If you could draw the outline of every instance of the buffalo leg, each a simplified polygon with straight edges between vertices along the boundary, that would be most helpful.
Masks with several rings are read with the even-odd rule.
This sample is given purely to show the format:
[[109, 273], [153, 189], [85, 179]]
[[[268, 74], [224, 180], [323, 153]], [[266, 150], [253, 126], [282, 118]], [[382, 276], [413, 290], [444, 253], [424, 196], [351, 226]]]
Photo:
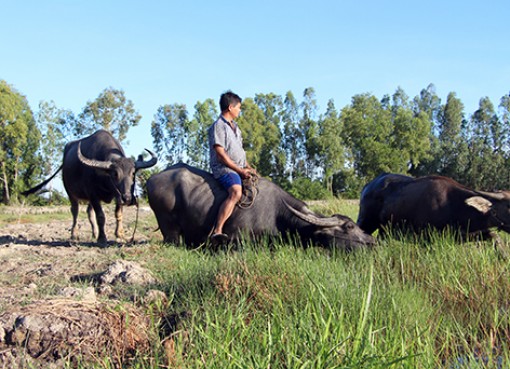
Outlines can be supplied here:
[[87, 210], [88, 218], [91, 225], [93, 237], [95, 240], [98, 236], [98, 227], [95, 214], [94, 209], [90, 203], [88, 204]]
[[179, 244], [181, 235], [181, 231], [180, 233], [179, 230], [172, 229], [170, 230], [165, 231], [167, 232], [162, 232], [163, 234], [164, 242], [167, 243], [171, 243], [176, 245]]
[[171, 243], [178, 244], [182, 233], [180, 228], [177, 224], [177, 221], [173, 217], [166, 213], [164, 213], [156, 216], [159, 228], [162, 232], [164, 243]]
[[98, 227], [98, 231], [99, 231], [97, 242], [101, 245], [106, 245], [107, 243], [107, 238], [105, 232], [105, 215], [99, 201], [93, 201], [95, 202], [91, 202], [91, 204], [94, 210], [96, 215], [96, 219]]
[[78, 238], [76, 234], [76, 229], [77, 221], [79, 210], [79, 204], [77, 200], [71, 198], [70, 200], [71, 204], [71, 212], [73, 217], [73, 221], [71, 229], [71, 240], [77, 240]]
[[124, 231], [122, 222], [123, 220], [123, 207], [120, 203], [116, 203], [115, 213], [116, 221], [116, 227], [115, 234], [118, 239], [124, 240]]

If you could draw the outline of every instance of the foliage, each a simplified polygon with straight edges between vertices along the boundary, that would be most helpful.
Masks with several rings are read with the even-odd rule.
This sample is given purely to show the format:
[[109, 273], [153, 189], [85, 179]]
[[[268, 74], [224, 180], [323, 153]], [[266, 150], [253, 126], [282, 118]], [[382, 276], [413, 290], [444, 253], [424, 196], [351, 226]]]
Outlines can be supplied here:
[[499, 184], [497, 179], [504, 170], [504, 161], [502, 156], [504, 139], [503, 134], [503, 128], [500, 121], [496, 115], [493, 105], [488, 98], [482, 98], [479, 103], [479, 109], [475, 111], [468, 123], [470, 138], [468, 148], [468, 166], [466, 178], [468, 180], [467, 185], [477, 188], [486, 188], [490, 183], [495, 186]]
[[271, 177], [276, 183], [281, 184], [285, 179], [285, 173], [286, 159], [285, 154], [281, 146], [282, 136], [280, 125], [283, 103], [281, 97], [271, 93], [272, 94], [257, 94], [254, 101], [264, 114], [263, 128], [263, 132], [264, 141], [260, 153], [260, 159], [257, 168], [259, 172], [265, 176]]
[[11, 201], [16, 200], [18, 192], [28, 188], [32, 178], [40, 173], [40, 158], [38, 154], [39, 145], [41, 134], [37, 127], [31, 110], [25, 97], [18, 92], [4, 81], [0, 79], [0, 179], [1, 183], [0, 190], [0, 201], [8, 205]]
[[313, 179], [317, 177], [318, 173], [318, 169], [317, 165], [319, 160], [318, 156], [319, 152], [319, 128], [317, 120], [316, 122], [317, 106], [317, 102], [315, 98], [315, 90], [310, 87], [304, 90], [303, 95], [303, 100], [301, 104], [301, 112], [302, 110], [301, 118], [299, 122], [299, 130], [304, 133], [304, 147], [305, 151], [302, 159], [304, 163], [304, 176], [307, 178]]
[[287, 168], [286, 170], [289, 180], [302, 176], [304, 172], [304, 166], [302, 163], [302, 155], [304, 148], [304, 136], [298, 126], [299, 117], [298, 104], [293, 94], [289, 91], [286, 95], [284, 101], [284, 109], [282, 113], [282, 120], [281, 124], [283, 132], [281, 145], [286, 157]]
[[[242, 114], [237, 121], [242, 132], [243, 138], [243, 145], [245, 149], [248, 162], [256, 168], [260, 167], [261, 159], [261, 153], [266, 141], [264, 129], [264, 112], [260, 109], [252, 98], [245, 98], [242, 103]], [[267, 173], [261, 172], [262, 176]]]
[[332, 188], [334, 196], [340, 196], [347, 199], [355, 199], [359, 198], [361, 192], [365, 182], [355, 175], [354, 170], [345, 169], [338, 172], [334, 174], [333, 179]]
[[102, 91], [98, 97], [93, 101], [89, 101], [83, 109], [79, 116], [74, 132], [75, 136], [80, 137], [91, 134], [99, 129], [104, 129], [110, 132], [122, 143], [125, 139], [129, 128], [137, 126], [141, 117], [135, 110], [133, 102], [125, 97], [124, 91], [110, 87]]
[[358, 177], [368, 180], [374, 178], [382, 172], [406, 173], [412, 166], [416, 166], [427, 155], [429, 147], [428, 133], [430, 129], [430, 124], [425, 114], [421, 113], [415, 114], [410, 107], [407, 96], [399, 88], [393, 96], [393, 104], [386, 96], [382, 101], [378, 101], [376, 97], [368, 94], [357, 95], [353, 97], [352, 104], [342, 110], [341, 118], [343, 122], [343, 137], [352, 154], [351, 163]]
[[58, 169], [62, 162], [64, 149], [66, 143], [78, 138], [74, 134], [75, 127], [77, 123], [77, 119], [71, 111], [58, 108], [53, 101], [47, 102], [41, 101], [39, 105], [39, 110], [36, 117], [38, 127], [42, 134], [41, 149], [41, 153], [43, 160], [43, 176], [45, 177], [50, 175]]
[[[392, 95], [384, 95], [381, 99], [369, 93], [353, 95], [351, 103], [338, 110], [333, 101], [329, 99], [324, 113], [320, 114], [314, 88], [305, 88], [299, 102], [291, 91], [282, 96], [272, 93], [260, 93], [243, 99], [243, 110], [238, 122], [243, 132], [243, 138], [248, 160], [259, 172], [284, 188], [313, 198], [326, 196], [314, 187], [320, 185], [330, 194], [357, 198], [363, 186], [382, 172], [404, 173], [414, 176], [437, 174], [453, 178], [465, 185], [484, 190], [504, 189], [510, 187], [510, 96], [502, 96], [497, 109], [487, 97], [480, 99], [479, 108], [471, 114], [467, 114], [461, 101], [453, 91], [449, 93], [444, 104], [437, 95], [434, 84], [430, 84], [412, 99], [399, 86]], [[17, 168], [5, 166], [6, 174], [1, 179], [16, 176], [16, 185], [12, 188], [2, 184], [2, 199], [47, 176], [59, 166], [63, 144], [101, 128], [109, 129], [122, 141], [130, 127], [137, 125], [141, 118], [123, 92], [110, 87], [106, 89], [93, 101], [89, 101], [77, 117], [71, 111], [57, 108], [54, 102], [41, 102], [37, 116], [37, 129], [28, 131], [27, 143], [32, 143], [24, 151], [23, 164], [18, 163]], [[218, 117], [218, 111], [213, 98], [195, 104], [194, 111], [188, 111], [183, 103], [164, 104], [158, 108], [151, 126], [151, 134], [155, 149], [163, 160], [162, 166], [183, 161], [203, 169], [209, 170], [208, 129]], [[313, 185], [309, 190], [302, 189], [304, 182]], [[41, 139], [36, 138], [40, 131], [42, 135]]]
[[326, 190], [320, 181], [315, 180], [315, 181], [305, 177], [301, 177], [293, 181], [287, 191], [292, 194], [294, 197], [305, 200], [314, 200], [325, 199], [331, 197], [331, 193]]
[[188, 123], [188, 113], [185, 106], [181, 104], [173, 104], [159, 107], [151, 126], [151, 131], [154, 146], [157, 152], [164, 155], [165, 159], [171, 164], [183, 161], [184, 157]]
[[319, 131], [317, 139], [318, 166], [323, 174], [323, 180], [325, 181], [328, 192], [334, 194], [333, 186], [334, 178], [335, 173], [339, 172], [344, 168], [346, 161], [345, 148], [342, 141], [342, 123], [334, 104], [333, 100], [329, 100], [325, 116], [321, 117], [319, 121]]
[[207, 99], [203, 103], [199, 101], [195, 105], [195, 113], [193, 118], [189, 123], [187, 133], [188, 133], [187, 146], [187, 156], [190, 164], [202, 169], [207, 170], [209, 167], [208, 129], [214, 122], [217, 118], [217, 112], [214, 101], [211, 99]]
[[68, 198], [67, 194], [61, 192], [55, 189], [49, 191], [43, 196], [35, 196], [31, 197], [32, 201], [30, 201], [30, 205], [35, 206], [43, 206], [66, 205], [70, 205], [70, 202]]
[[462, 127], [465, 121], [463, 112], [464, 108], [462, 102], [456, 97], [455, 93], [450, 93], [447, 98], [447, 102], [441, 110], [441, 114], [439, 120], [439, 132], [438, 136], [440, 148], [440, 159], [439, 172], [448, 177], [455, 178], [465, 183], [464, 173], [467, 166], [467, 148], [466, 141], [462, 136]]
[[156, 174], [160, 172], [162, 170], [157, 166], [151, 168], [147, 168], [143, 170], [141, 170], [136, 173], [137, 180], [136, 187], [137, 185], [136, 191], [135, 189], [137, 195], [141, 197], [143, 200], [148, 201], [148, 197], [147, 188], [145, 185], [147, 181], [151, 176]]

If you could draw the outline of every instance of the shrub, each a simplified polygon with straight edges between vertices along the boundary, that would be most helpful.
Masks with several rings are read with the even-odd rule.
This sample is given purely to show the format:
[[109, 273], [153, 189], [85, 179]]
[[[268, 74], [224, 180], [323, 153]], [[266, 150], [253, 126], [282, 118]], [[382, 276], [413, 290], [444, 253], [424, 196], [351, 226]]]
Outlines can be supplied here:
[[293, 181], [288, 191], [290, 193], [294, 196], [299, 199], [308, 200], [321, 200], [330, 197], [330, 195], [327, 190], [320, 181], [313, 181], [308, 178], [298, 178]]

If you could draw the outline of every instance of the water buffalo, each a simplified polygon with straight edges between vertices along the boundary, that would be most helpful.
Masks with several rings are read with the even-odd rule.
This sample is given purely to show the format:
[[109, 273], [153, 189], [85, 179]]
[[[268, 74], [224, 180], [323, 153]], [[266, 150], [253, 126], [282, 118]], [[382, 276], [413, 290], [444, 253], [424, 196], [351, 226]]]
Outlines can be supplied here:
[[[258, 193], [251, 207], [244, 208], [236, 207], [232, 215], [223, 227], [231, 242], [237, 241], [243, 232], [253, 238], [265, 235], [274, 236], [292, 234], [298, 234], [304, 244], [315, 244], [330, 248], [334, 247], [346, 250], [350, 250], [374, 244], [374, 238], [366, 234], [348, 217], [340, 215], [324, 217], [309, 210], [304, 202], [298, 200], [270, 181], [261, 178], [258, 183]], [[187, 246], [197, 246], [206, 242], [215, 222], [219, 207], [226, 198], [227, 193], [214, 177], [208, 172], [181, 163], [170, 167], [166, 170], [150, 177], [146, 184], [150, 206], [154, 212], [165, 241], [177, 243], [181, 238]]]
[[365, 186], [361, 194], [359, 215], [357, 223], [365, 232], [372, 234], [377, 228], [383, 234], [388, 226], [407, 232], [421, 232], [433, 228], [440, 230], [448, 228], [460, 234], [465, 239], [474, 236], [486, 239], [496, 237], [490, 228], [498, 228], [510, 233], [510, 192], [506, 191], [496, 192], [485, 192], [469, 189], [450, 178], [439, 176], [428, 176], [416, 178], [395, 174], [383, 173]]
[[122, 214], [122, 205], [135, 205], [134, 188], [135, 173], [138, 169], [147, 168], [155, 165], [157, 161], [156, 156], [148, 150], [152, 157], [149, 161], [143, 161], [141, 157], [136, 161], [126, 157], [120, 144], [108, 131], [100, 130], [85, 138], [67, 143], [64, 150], [63, 162], [59, 169], [49, 178], [37, 186], [23, 193], [25, 195], [37, 192], [49, 182], [62, 169], [64, 186], [71, 203], [71, 210], [73, 217], [73, 222], [71, 230], [71, 239], [76, 239], [76, 226], [80, 199], [88, 202], [87, 214], [92, 227], [93, 237], [97, 238], [98, 244], [106, 244], [107, 240], [104, 228], [105, 216], [100, 202], [110, 203], [114, 198], [116, 202], [115, 214], [116, 218], [116, 227], [115, 234], [117, 238], [123, 239]]

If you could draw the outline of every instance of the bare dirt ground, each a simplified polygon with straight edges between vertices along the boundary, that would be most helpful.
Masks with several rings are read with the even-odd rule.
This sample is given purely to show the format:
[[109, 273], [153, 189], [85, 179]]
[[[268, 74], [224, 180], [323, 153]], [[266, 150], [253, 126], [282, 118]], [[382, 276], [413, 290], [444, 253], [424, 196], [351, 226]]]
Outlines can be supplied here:
[[[143, 266], [121, 260], [126, 250], [135, 250], [161, 238], [159, 232], [154, 232], [156, 225], [152, 211], [147, 206], [139, 208], [136, 234], [132, 243], [117, 243], [114, 236], [115, 218], [112, 205], [105, 208], [106, 218], [106, 232], [109, 240], [108, 247], [100, 247], [92, 240], [91, 229], [85, 212], [80, 213], [78, 224], [79, 228], [79, 242], [69, 242], [72, 218], [68, 207], [0, 207], [0, 293], [0, 368], [15, 368], [30, 365], [34, 367], [62, 367], [63, 363], [96, 357], [100, 352], [109, 351], [115, 366], [119, 366], [131, 355], [148, 347], [148, 318], [142, 308], [133, 304], [122, 303], [123, 309], [115, 309], [119, 304], [115, 294], [115, 283], [125, 283], [137, 285], [156, 284], [155, 280]], [[124, 225], [127, 239], [132, 237], [138, 209], [131, 207], [124, 209]], [[123, 322], [128, 318], [133, 324], [127, 328]]]

